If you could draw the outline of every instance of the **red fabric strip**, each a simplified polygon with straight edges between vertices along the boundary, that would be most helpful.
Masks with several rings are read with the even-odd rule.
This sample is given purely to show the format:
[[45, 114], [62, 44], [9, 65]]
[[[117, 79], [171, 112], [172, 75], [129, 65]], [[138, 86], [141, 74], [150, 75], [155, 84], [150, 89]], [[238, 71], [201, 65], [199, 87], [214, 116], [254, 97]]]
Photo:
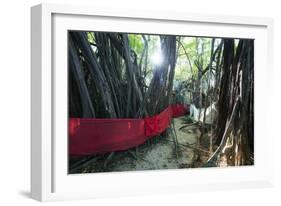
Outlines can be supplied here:
[[168, 128], [172, 117], [176, 117], [184, 115], [189, 111], [189, 107], [181, 104], [176, 104], [170, 106], [159, 114], [151, 117], [147, 117], [143, 119], [107, 119], [85, 118], [69, 118], [69, 153], [74, 156], [81, 155], [99, 154], [108, 152], [124, 150], [143, 144], [147, 139], [160, 134]]

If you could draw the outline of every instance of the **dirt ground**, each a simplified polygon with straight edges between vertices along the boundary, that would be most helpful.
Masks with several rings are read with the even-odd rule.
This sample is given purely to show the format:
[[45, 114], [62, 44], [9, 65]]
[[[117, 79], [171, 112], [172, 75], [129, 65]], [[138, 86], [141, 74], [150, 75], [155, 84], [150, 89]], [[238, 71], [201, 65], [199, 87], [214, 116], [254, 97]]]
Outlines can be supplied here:
[[[112, 156], [108, 155], [103, 157], [101, 156], [93, 158], [89, 163], [69, 173], [86, 173], [101, 172], [124, 171], [129, 171], [169, 169], [186, 168], [194, 167], [195, 155], [194, 157], [196, 151], [192, 148], [196, 146], [199, 134], [197, 131], [196, 126], [190, 126], [186, 128], [180, 129], [182, 126], [186, 125], [186, 117], [177, 117], [179, 118], [174, 118], [170, 128], [167, 129], [166, 134], [156, 137], [155, 137], [139, 147], [127, 151], [119, 152], [115, 152]], [[175, 144], [175, 139], [177, 139], [177, 144]]]

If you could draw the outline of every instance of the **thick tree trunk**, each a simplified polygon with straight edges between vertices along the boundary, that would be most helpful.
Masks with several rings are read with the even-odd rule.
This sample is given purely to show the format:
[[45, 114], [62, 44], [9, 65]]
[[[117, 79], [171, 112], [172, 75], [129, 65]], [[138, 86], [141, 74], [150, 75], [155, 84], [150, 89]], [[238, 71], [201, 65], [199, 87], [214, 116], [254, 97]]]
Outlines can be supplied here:
[[[216, 166], [219, 162], [220, 157], [223, 155], [227, 156], [227, 165], [241, 165], [250, 164], [250, 154], [253, 150], [253, 86], [254, 82], [253, 61], [253, 40], [240, 40], [235, 52], [234, 40], [230, 39], [224, 40], [223, 63], [222, 74], [218, 105], [218, 114], [216, 124], [215, 136], [217, 137], [217, 143], [219, 146], [215, 152], [207, 162], [206, 166]], [[230, 141], [232, 145], [228, 145]]]

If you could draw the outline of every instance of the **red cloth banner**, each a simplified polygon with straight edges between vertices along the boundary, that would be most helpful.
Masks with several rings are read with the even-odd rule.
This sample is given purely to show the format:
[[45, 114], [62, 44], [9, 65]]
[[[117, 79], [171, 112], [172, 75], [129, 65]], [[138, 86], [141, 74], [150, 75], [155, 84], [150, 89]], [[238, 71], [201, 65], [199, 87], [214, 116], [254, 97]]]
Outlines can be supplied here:
[[173, 104], [172, 106], [171, 104], [172, 112], [172, 116], [175, 117], [183, 116], [187, 114], [188, 111], [189, 113], [189, 105], [177, 104]]
[[165, 131], [168, 127], [170, 123], [172, 115], [172, 109], [169, 105], [169, 107], [163, 111], [159, 114], [151, 117], [148, 117], [144, 118], [145, 126], [144, 124], [145, 135], [148, 137], [152, 137], [160, 134]]
[[184, 115], [189, 111], [189, 107], [185, 105], [177, 104], [170, 106], [159, 114], [151, 117], [147, 117], [143, 119], [108, 119], [86, 118], [69, 118], [69, 151], [70, 155], [84, 155], [99, 154], [109, 152], [124, 150], [143, 144], [147, 139], [160, 134], [168, 128], [172, 117], [176, 117]]

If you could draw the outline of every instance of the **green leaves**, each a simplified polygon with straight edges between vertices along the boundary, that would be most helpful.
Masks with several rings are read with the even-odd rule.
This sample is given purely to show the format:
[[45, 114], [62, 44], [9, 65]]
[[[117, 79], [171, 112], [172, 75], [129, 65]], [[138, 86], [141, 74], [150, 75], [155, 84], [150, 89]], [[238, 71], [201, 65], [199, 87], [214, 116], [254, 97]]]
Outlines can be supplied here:
[[129, 43], [132, 50], [136, 52], [135, 53], [139, 56], [137, 57], [140, 58], [142, 51], [144, 47], [144, 43], [141, 35], [139, 34], [128, 34], [129, 39]]

